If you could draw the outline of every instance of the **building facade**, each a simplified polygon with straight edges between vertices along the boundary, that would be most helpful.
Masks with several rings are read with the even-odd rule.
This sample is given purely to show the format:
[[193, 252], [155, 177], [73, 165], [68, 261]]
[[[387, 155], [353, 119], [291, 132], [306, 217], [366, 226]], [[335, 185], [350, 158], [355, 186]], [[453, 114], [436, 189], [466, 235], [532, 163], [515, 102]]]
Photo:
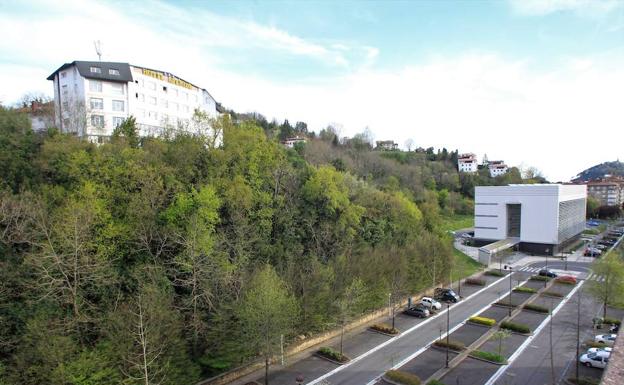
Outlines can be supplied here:
[[563, 248], [577, 239], [585, 228], [587, 187], [583, 185], [534, 184], [532, 185], [483, 186], [475, 187], [475, 240], [482, 244], [515, 238], [519, 244], [519, 249], [536, 254], [556, 254]]
[[281, 142], [285, 147], [290, 148], [294, 148], [297, 143], [301, 143], [305, 144], [308, 140], [304, 137], [289, 137], [291, 138], [287, 138]]
[[472, 173], [476, 173], [478, 169], [477, 158], [474, 153], [467, 153], [465, 154], [460, 154], [457, 161], [458, 163], [458, 168], [459, 172]]
[[95, 142], [101, 142], [110, 136], [115, 128], [130, 116], [135, 116], [140, 136], [157, 136], [170, 129], [174, 130], [189, 129], [192, 118], [196, 110], [201, 111], [211, 117], [217, 117], [216, 102], [206, 89], [201, 88], [170, 73], [124, 63], [106, 62], [76, 61], [62, 65], [46, 79], [53, 81], [56, 124], [61, 132], [72, 133]]
[[499, 161], [491, 161], [487, 163], [490, 175], [493, 178], [502, 175], [506, 174], [508, 170], [508, 166], [501, 160], [497, 160]]
[[588, 194], [599, 201], [602, 206], [621, 206], [624, 202], [624, 180], [614, 180], [593, 181], [587, 182], [587, 188]]
[[376, 144], [376, 149], [386, 151], [390, 151], [397, 150], [398, 148], [398, 144], [391, 140], [386, 140], [388, 141], [377, 141]]

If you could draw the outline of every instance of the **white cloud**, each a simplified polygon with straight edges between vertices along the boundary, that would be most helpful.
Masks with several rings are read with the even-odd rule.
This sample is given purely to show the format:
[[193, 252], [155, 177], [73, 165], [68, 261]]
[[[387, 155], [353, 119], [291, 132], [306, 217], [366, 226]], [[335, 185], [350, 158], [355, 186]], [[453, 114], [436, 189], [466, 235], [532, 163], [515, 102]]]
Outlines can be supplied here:
[[[567, 58], [553, 71], [537, 70], [529, 60], [511, 60], [495, 53], [481, 52], [435, 57], [400, 68], [382, 70], [369, 65], [379, 54], [378, 48], [337, 41], [321, 44], [251, 21], [228, 18], [199, 10], [185, 10], [155, 2], [125, 14], [104, 3], [97, 3], [87, 6], [80, 2], [80, 6], [64, 3], [52, 17], [33, 16], [28, 18], [6, 12], [0, 15], [0, 68], [0, 100], [13, 101], [29, 90], [51, 93], [52, 86], [44, 78], [64, 62], [76, 59], [94, 59], [93, 40], [103, 40], [104, 60], [126, 61], [169, 71], [206, 88], [223, 104], [238, 111], [258, 111], [271, 118], [307, 121], [312, 129], [317, 130], [332, 122], [342, 124], [344, 135], [352, 135], [369, 126], [378, 139], [393, 139], [402, 145], [407, 138], [414, 138], [416, 145], [487, 153], [490, 159], [502, 158], [512, 165], [526, 164], [537, 166], [552, 180], [565, 180], [588, 166], [621, 156], [621, 102], [624, 98], [624, 54], [615, 52], [599, 56]], [[348, 70], [348, 74], [283, 81], [271, 81], [256, 74], [236, 72], [228, 69], [229, 57], [218, 50], [224, 47], [243, 50], [264, 47], [267, 55], [288, 55]], [[261, 61], [251, 55], [244, 60]]]
[[559, 12], [574, 12], [579, 15], [592, 17], [604, 15], [620, 7], [624, 4], [621, 0], [509, 0], [513, 10], [519, 14], [539, 16]]

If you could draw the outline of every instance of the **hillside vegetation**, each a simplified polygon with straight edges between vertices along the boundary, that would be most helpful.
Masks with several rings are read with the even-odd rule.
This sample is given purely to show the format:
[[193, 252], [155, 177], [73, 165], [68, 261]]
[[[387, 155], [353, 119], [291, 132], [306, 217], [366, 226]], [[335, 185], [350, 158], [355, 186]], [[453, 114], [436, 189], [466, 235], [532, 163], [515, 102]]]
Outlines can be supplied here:
[[611, 162], [605, 162], [591, 167], [579, 173], [575, 179], [581, 181], [589, 181], [601, 178], [605, 176], [605, 175], [620, 176], [624, 177], [624, 163], [619, 161], [615, 161]]

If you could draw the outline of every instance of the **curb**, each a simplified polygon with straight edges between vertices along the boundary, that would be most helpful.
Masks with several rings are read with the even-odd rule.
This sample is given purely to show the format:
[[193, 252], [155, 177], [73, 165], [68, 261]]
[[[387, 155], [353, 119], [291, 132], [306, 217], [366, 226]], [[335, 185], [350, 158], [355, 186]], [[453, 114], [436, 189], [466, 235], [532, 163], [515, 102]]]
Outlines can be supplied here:
[[387, 336], [392, 338], [397, 336], [401, 334], [400, 330], [398, 333], [394, 334], [386, 333], [375, 329], [371, 327], [370, 326], [367, 330], [372, 332]]
[[327, 361], [341, 366], [350, 362], [351, 361], [350, 357], [347, 361], [343, 362], [340, 362], [332, 359], [321, 354], [317, 352], [316, 351], [313, 355], [319, 358], [323, 359]]
[[472, 352], [468, 354], [468, 357], [481, 361], [489, 363], [500, 366], [508, 365], [508, 361], [506, 360], [505, 362], [501, 363], [489, 360], [479, 357], [474, 356], [471, 354]]

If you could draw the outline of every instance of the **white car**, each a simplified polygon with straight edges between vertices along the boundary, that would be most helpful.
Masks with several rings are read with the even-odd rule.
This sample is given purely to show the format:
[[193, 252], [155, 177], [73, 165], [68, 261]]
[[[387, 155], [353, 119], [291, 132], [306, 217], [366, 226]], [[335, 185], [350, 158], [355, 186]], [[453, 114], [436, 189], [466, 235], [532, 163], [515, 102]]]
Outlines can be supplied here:
[[599, 348], [592, 348], [588, 349], [587, 354], [593, 353], [604, 352], [609, 354], [612, 352], [612, 348], [610, 347], [603, 347]]
[[428, 297], [423, 297], [420, 302], [421, 305], [428, 309], [439, 310], [443, 307], [442, 306], [441, 303], [432, 298]]
[[604, 369], [607, 365], [609, 359], [609, 355], [602, 353], [587, 353], [589, 354], [584, 354], [580, 357], [579, 361], [583, 364], [589, 367], [594, 367]]
[[594, 341], [600, 343], [606, 343], [613, 344], [616, 338], [616, 334], [602, 334], [604, 335], [599, 335], [595, 336]]

